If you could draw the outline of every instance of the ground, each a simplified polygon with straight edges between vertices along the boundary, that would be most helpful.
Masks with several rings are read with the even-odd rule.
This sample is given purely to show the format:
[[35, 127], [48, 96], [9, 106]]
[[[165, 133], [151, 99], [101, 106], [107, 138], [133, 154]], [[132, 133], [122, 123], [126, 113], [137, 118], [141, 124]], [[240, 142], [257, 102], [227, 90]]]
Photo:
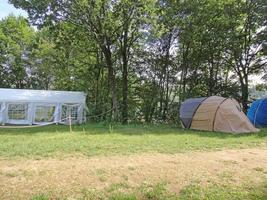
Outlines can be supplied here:
[[33, 199], [37, 200], [46, 199], [267, 199], [267, 130], [263, 129], [260, 133], [239, 135], [193, 131], [184, 130], [178, 127], [149, 125], [130, 125], [126, 126], [102, 124], [89, 124], [81, 126], [74, 127], [73, 132], [69, 132], [68, 127], [62, 126], [52, 126], [40, 128], [24, 129], [0, 129], [0, 199]]

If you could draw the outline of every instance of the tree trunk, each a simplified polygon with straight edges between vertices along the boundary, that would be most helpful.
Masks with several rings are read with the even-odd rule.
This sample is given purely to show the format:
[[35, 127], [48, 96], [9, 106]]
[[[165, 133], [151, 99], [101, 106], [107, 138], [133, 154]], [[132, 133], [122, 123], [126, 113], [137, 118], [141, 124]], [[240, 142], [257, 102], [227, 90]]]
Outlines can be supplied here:
[[122, 55], [123, 61], [123, 70], [122, 74], [123, 76], [122, 93], [123, 100], [122, 101], [122, 123], [125, 124], [128, 122], [128, 67], [127, 56], [124, 52]]
[[117, 97], [116, 84], [115, 75], [113, 67], [112, 59], [111, 54], [111, 52], [109, 48], [104, 48], [104, 54], [106, 62], [106, 63], [108, 70], [108, 76], [109, 88], [111, 93], [112, 99], [112, 117], [111, 115], [112, 120], [117, 120], [118, 118], [118, 104]]
[[208, 92], [207, 96], [212, 96], [214, 93], [214, 86], [215, 88], [216, 83], [214, 79], [214, 65], [213, 54], [211, 54], [211, 57], [209, 61], [210, 68], [209, 69], [209, 77], [208, 88]]
[[169, 74], [167, 69], [166, 80], [166, 91], [164, 105], [163, 114], [163, 118], [162, 118], [165, 122], [167, 118], [168, 109], [169, 105]]
[[166, 89], [165, 93], [164, 106], [162, 119], [165, 121], [166, 121], [167, 117], [169, 102], [169, 71], [170, 55], [171, 39], [171, 37], [168, 42], [168, 44], [165, 57], [165, 75]]
[[249, 94], [248, 89], [248, 78], [249, 77], [245, 76], [241, 79], [240, 78], [241, 87], [242, 97], [242, 101], [243, 111], [246, 113], [248, 109], [248, 98]]
[[[122, 62], [122, 101], [122, 123], [125, 124], [128, 122], [128, 59], [129, 55], [128, 48], [129, 48], [128, 43], [128, 23], [125, 23], [124, 26], [124, 32], [121, 46]], [[127, 14], [124, 15], [127, 16]]]

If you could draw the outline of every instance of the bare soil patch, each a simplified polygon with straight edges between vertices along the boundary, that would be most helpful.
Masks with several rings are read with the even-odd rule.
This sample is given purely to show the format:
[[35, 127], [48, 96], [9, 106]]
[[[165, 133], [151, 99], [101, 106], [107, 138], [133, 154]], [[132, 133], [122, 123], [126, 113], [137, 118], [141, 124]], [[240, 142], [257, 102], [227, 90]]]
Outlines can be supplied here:
[[238, 184], [248, 180], [254, 182], [262, 181], [262, 177], [267, 178], [267, 149], [243, 149], [239, 150], [226, 150], [214, 152], [194, 152], [174, 154], [142, 154], [126, 156], [96, 157], [89, 158], [81, 156], [76, 156], [60, 159], [54, 159], [50, 158], [38, 160], [28, 160], [24, 159], [12, 160], [0, 159], [0, 195], [1, 199], [24, 199], [38, 193], [47, 192], [57, 195], [70, 196], [74, 197], [84, 189], [90, 189], [105, 190], [115, 184], [124, 184], [131, 188], [137, 187], [144, 183], [151, 183], [166, 182], [170, 191], [178, 193], [183, 187], [189, 184], [193, 181], [199, 181], [204, 184], [209, 180], [229, 182], [231, 184]]

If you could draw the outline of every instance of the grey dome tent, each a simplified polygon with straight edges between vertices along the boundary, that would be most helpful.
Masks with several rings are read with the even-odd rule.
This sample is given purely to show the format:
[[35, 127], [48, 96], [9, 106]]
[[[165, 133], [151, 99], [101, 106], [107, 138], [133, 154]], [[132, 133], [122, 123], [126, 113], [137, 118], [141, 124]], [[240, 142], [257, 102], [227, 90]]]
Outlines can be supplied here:
[[212, 131], [217, 131], [224, 132], [237, 133], [256, 132], [258, 131], [249, 120], [242, 110], [239, 104], [236, 100], [229, 98], [225, 98], [217, 96], [210, 96], [212, 97], [195, 98], [189, 99], [182, 103], [180, 110], [180, 118], [184, 128], [190, 129]]

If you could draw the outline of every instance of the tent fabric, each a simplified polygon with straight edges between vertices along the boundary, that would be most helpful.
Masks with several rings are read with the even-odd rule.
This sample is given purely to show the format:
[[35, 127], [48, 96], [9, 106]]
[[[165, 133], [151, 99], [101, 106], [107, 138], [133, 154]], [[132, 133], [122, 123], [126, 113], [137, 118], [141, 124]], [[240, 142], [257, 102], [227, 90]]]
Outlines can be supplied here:
[[86, 95], [82, 92], [64, 91], [41, 90], [36, 90], [16, 89], [10, 89], [0, 88], [0, 102], [6, 102], [4, 101], [13, 102], [18, 102], [22, 101], [33, 102], [43, 102], [47, 103], [49, 102], [53, 103], [57, 102], [66, 103], [81, 103], [85, 102]]
[[69, 117], [71, 117], [72, 123], [81, 123], [85, 121], [85, 113], [84, 111], [86, 107], [86, 95], [82, 92], [60, 91], [31, 90], [20, 89], [0, 89], [0, 123], [3, 125], [8, 124], [12, 124], [19, 125], [26, 124], [30, 125], [35, 124], [43, 124], [54, 123], [69, 124]]
[[256, 132], [258, 131], [249, 121], [245, 114], [243, 113], [242, 109], [237, 101], [232, 99], [228, 99], [221, 104], [217, 113], [215, 122], [214, 126], [214, 130], [216, 131], [225, 132], [239, 133]]
[[[193, 114], [192, 122], [190, 127], [184, 127], [187, 128], [198, 130], [215, 131], [235, 133], [239, 133], [256, 132], [258, 131], [249, 120], [243, 112], [238, 102], [233, 99], [229, 99], [217, 96], [210, 96], [212, 97], [205, 98], [200, 104]], [[182, 105], [181, 109], [183, 113], [184, 106], [188, 107], [186, 100]]]
[[256, 125], [255, 116], [257, 110], [258, 110], [260, 103], [261, 105], [262, 99], [259, 100], [257, 100], [253, 102], [248, 111], [247, 116], [251, 122], [252, 124]]
[[264, 99], [260, 99], [253, 102], [249, 110], [248, 111], [247, 115], [251, 122], [255, 126], [260, 128], [261, 127], [267, 127], [267, 98], [262, 98]]
[[207, 98], [201, 105], [198, 109], [193, 118], [193, 119], [191, 127], [193, 129], [198, 129], [202, 130], [213, 131], [213, 125], [216, 112], [219, 105], [223, 102], [225, 98], [220, 97], [216, 96], [212, 96], [212, 97]]
[[180, 109], [180, 118], [184, 127], [187, 128], [189, 128], [192, 122], [193, 116], [195, 112], [199, 106], [206, 98], [196, 98], [194, 99], [189, 99], [184, 102]]

